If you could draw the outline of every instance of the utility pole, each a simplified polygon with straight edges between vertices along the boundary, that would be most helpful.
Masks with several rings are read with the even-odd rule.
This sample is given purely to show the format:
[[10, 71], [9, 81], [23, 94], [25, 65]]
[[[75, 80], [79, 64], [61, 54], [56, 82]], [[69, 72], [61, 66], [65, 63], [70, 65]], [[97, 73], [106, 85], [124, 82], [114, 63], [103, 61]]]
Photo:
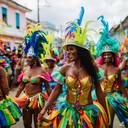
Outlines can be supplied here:
[[60, 35], [62, 40], [63, 36], [62, 38], [62, 31], [63, 33], [62, 29], [62, 25], [60, 25]]
[[39, 0], [37, 0], [37, 16], [38, 24], [40, 22], [40, 18], [39, 9]]

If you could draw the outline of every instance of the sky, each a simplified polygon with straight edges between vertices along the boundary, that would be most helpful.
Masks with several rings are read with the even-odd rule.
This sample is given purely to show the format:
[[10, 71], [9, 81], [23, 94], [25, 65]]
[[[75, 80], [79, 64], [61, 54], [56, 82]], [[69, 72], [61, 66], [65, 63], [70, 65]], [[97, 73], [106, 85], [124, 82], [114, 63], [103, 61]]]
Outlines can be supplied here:
[[[111, 29], [111, 27], [118, 24], [125, 19], [128, 14], [128, 0], [39, 0], [40, 7], [39, 13], [40, 15], [40, 21], [48, 21], [55, 24], [58, 28], [65, 26], [65, 25], [68, 21], [72, 21], [79, 17], [79, 13], [82, 5], [84, 7], [85, 11], [83, 19], [82, 25], [85, 24], [86, 21], [90, 20], [94, 20], [94, 21], [91, 26], [97, 30], [100, 30], [98, 29], [102, 28], [102, 23], [98, 20], [97, 19], [100, 15], [104, 15], [105, 19], [109, 24], [109, 29]], [[37, 2], [38, 0], [14, 0], [18, 3], [33, 10], [32, 12], [27, 13], [27, 17], [37, 21]]]

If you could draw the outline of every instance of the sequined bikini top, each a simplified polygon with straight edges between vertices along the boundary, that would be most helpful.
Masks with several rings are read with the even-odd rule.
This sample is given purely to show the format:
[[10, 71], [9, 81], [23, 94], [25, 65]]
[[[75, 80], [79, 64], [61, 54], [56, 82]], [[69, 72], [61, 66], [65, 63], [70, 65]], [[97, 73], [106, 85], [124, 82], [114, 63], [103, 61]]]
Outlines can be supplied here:
[[22, 81], [25, 83], [29, 82], [32, 83], [36, 83], [36, 82], [40, 76], [36, 75], [38, 76], [31, 77], [33, 78], [28, 78], [27, 76], [23, 76]]
[[49, 74], [47, 73], [45, 73], [41, 75], [37, 75], [33, 77], [29, 78], [28, 76], [23, 73], [19, 75], [18, 79], [19, 83], [21, 80], [25, 83], [29, 82], [32, 83], [36, 83], [36, 82], [38, 79], [39, 78], [45, 79], [47, 81], [51, 81], [51, 78]]

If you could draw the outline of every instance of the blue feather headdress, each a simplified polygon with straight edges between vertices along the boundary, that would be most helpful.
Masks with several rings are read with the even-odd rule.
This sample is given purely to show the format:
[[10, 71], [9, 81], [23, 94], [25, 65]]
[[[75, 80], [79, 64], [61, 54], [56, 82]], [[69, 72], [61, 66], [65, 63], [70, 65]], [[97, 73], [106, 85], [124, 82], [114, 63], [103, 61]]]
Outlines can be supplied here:
[[98, 52], [97, 51], [97, 56], [100, 56], [102, 53], [107, 52], [112, 52], [116, 54], [118, 54], [120, 49], [120, 44], [116, 39], [109, 36], [109, 29], [108, 22], [105, 22], [104, 17], [105, 16], [102, 16], [98, 17], [98, 21], [100, 18], [102, 23], [103, 24], [104, 28], [102, 32], [100, 32], [101, 35], [99, 40], [97, 44], [96, 43], [97, 50]]
[[45, 36], [46, 35], [41, 29], [39, 26], [39, 23], [38, 25], [34, 27], [34, 26], [29, 25], [28, 31], [26, 32], [28, 32], [26, 36], [25, 37], [24, 41], [25, 45], [24, 51], [27, 56], [39, 56], [37, 57], [41, 58], [41, 54], [45, 55], [46, 53], [45, 48], [44, 50], [43, 44], [47, 43], [45, 44], [49, 43], [48, 42]]

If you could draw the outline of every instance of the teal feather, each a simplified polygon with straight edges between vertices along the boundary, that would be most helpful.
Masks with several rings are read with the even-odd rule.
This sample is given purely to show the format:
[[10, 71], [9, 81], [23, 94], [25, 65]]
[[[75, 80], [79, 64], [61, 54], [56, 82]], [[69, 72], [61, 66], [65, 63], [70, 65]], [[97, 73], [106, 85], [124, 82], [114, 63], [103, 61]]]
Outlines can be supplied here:
[[98, 21], [100, 18], [104, 28], [101, 33], [101, 31], [100, 30], [100, 35], [101, 35], [99, 40], [98, 41], [96, 45], [96, 49], [98, 52], [97, 51], [97, 56], [99, 56], [107, 49], [105, 48], [109, 48], [106, 50], [109, 50], [115, 53], [115, 54], [119, 54], [118, 53], [120, 49], [120, 45], [119, 41], [114, 38], [113, 39], [110, 35], [109, 37], [109, 28], [108, 21], [107, 23], [104, 19], [104, 16], [100, 16], [99, 18], [98, 16]]

